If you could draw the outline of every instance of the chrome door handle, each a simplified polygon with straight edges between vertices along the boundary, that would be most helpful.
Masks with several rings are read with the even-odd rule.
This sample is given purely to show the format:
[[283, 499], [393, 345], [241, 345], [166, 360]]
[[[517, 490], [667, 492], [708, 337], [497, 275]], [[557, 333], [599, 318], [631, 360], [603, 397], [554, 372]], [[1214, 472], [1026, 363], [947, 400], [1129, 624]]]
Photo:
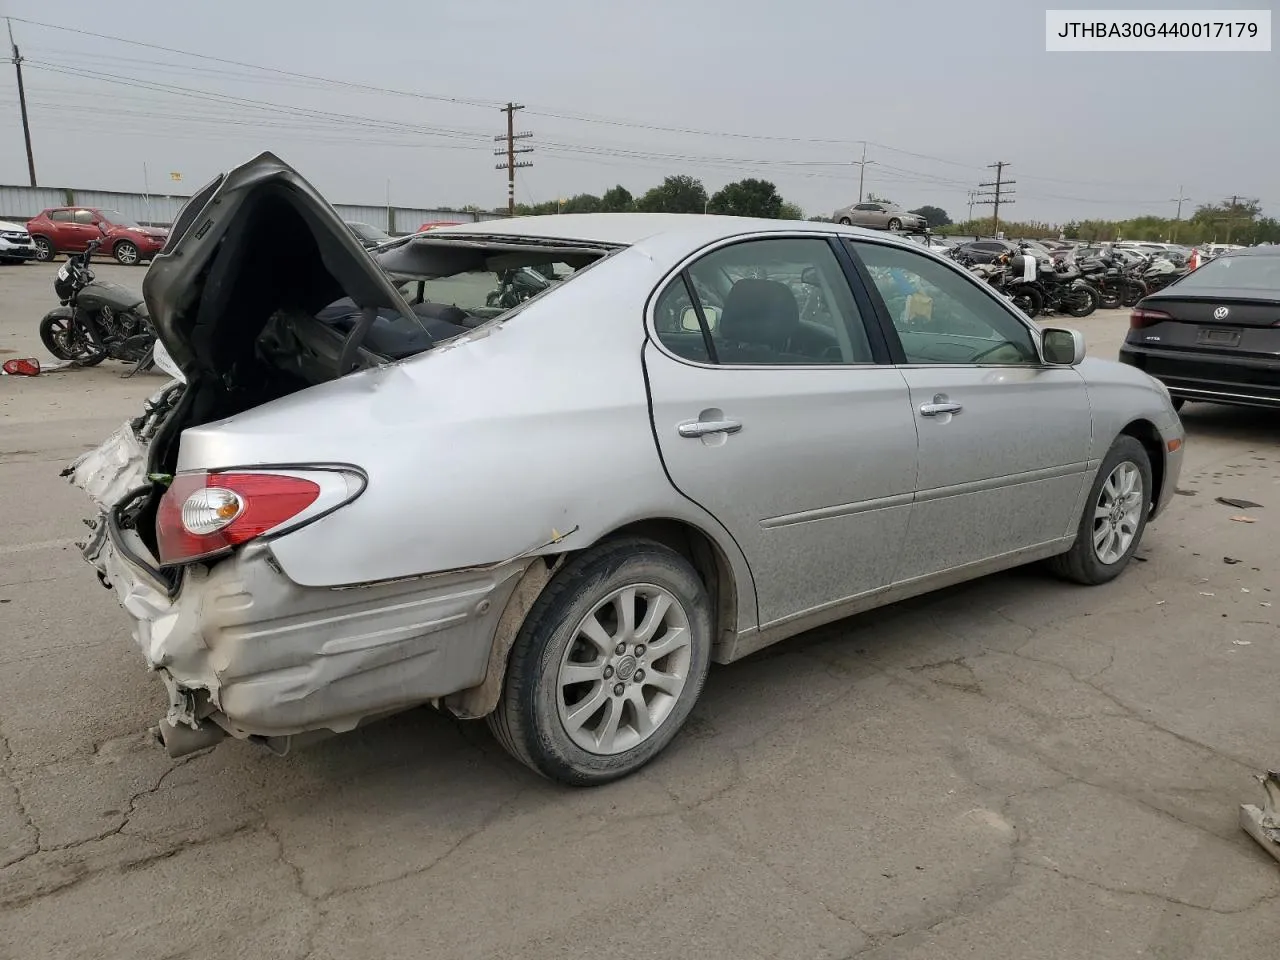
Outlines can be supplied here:
[[721, 420], [697, 421], [683, 423], [678, 426], [679, 436], [687, 438], [698, 438], [714, 434], [731, 434], [739, 432], [742, 428], [742, 424], [738, 421], [725, 419]]
[[921, 404], [920, 409], [921, 416], [934, 417], [944, 414], [956, 414], [962, 411], [962, 404], [949, 401], [945, 394], [936, 394], [931, 403]]

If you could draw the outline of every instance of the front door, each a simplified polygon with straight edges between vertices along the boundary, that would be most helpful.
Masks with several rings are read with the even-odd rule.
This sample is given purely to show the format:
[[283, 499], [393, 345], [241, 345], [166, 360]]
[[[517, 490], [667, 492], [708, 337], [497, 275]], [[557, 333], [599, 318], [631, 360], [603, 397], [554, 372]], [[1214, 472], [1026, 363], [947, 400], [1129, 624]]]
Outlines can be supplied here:
[[894, 580], [907, 581], [1012, 553], [1068, 536], [1076, 525], [1091, 452], [1091, 412], [1083, 378], [1072, 368], [1042, 364], [1032, 327], [986, 285], [924, 253], [885, 244], [857, 240], [852, 244], [870, 277], [901, 348], [900, 369], [907, 382], [919, 438], [919, 463], [914, 511]]
[[681, 492], [717, 517], [747, 556], [754, 578], [761, 626], [777, 625], [888, 584], [906, 531], [916, 471], [916, 432], [903, 375], [891, 366], [878, 328], [868, 334], [869, 298], [860, 305], [847, 282], [845, 254], [825, 237], [763, 237], [727, 244], [701, 256], [669, 281], [655, 301], [645, 359], [656, 439], [671, 480]]

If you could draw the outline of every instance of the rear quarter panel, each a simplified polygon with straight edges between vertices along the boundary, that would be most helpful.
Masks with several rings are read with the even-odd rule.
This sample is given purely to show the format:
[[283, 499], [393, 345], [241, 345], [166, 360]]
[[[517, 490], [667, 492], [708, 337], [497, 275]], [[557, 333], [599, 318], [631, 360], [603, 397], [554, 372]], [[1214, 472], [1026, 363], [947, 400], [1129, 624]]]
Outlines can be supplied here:
[[[739, 587], [741, 628], [754, 624], [754, 596], [744, 558], [714, 519], [677, 493], [667, 479], [653, 440], [642, 361], [644, 301], [679, 254], [635, 246], [614, 255], [504, 322], [410, 360], [353, 375], [184, 433], [177, 469], [323, 462], [356, 464], [368, 474], [368, 487], [360, 498], [317, 522], [275, 540], [271, 550], [290, 579], [307, 586], [332, 586], [413, 576], [456, 568], [498, 563], [525, 552], [548, 553], [584, 547], [620, 526], [642, 519], [675, 518], [694, 524], [711, 536], [729, 560]], [[544, 546], [564, 535], [561, 545]]]

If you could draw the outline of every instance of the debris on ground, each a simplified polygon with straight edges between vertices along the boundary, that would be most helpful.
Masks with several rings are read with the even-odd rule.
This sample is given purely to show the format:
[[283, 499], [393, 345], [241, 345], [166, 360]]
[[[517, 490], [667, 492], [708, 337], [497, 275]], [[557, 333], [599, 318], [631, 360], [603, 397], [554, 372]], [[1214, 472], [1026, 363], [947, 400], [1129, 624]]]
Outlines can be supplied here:
[[37, 376], [41, 373], [40, 361], [36, 358], [15, 358], [4, 362], [0, 367], [4, 375], [23, 376]]
[[1248, 500], [1224, 497], [1216, 497], [1215, 502], [1240, 509], [1260, 508], [1264, 505]]
[[1238, 564], [1242, 562], [1241, 560], [1227, 556], [1223, 556], [1223, 562], [1229, 565]]
[[1271, 770], [1264, 776], [1255, 776], [1262, 785], [1264, 792], [1264, 805], [1260, 808], [1252, 804], [1242, 804], [1240, 810], [1240, 822], [1243, 829], [1247, 832], [1269, 853], [1280, 861], [1280, 770]]
[[1237, 515], [1230, 518], [1232, 521], [1252, 524], [1256, 522], [1256, 519], [1242, 515]]

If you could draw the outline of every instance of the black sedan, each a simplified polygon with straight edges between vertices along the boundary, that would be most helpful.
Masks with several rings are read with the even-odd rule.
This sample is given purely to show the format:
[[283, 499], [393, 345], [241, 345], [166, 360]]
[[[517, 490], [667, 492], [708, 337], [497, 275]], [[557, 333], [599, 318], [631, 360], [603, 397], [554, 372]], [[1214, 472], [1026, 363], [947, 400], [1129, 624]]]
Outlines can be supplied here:
[[1129, 331], [1118, 359], [1141, 369], [1165, 384], [1178, 407], [1187, 400], [1237, 405], [1280, 408], [1280, 245], [1233, 250], [1211, 261], [1167, 287], [1140, 300], [1132, 312]]

